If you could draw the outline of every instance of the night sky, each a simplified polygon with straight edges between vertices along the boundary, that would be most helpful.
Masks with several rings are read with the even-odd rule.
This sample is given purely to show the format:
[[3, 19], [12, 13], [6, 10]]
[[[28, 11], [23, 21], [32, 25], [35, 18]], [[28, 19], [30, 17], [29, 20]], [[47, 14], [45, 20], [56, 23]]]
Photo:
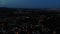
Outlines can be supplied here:
[[18, 8], [60, 8], [60, 0], [0, 0], [0, 7], [5, 7]]

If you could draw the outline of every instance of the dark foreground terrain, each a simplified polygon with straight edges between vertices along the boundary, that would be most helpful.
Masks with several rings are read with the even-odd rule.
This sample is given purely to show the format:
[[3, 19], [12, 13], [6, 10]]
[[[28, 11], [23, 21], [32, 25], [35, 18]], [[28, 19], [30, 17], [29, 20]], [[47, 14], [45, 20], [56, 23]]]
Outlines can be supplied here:
[[[12, 8], [0, 8], [0, 33], [3, 34], [56, 34], [56, 32], [57, 26], [56, 28], [57, 23], [60, 23], [59, 19], [60, 21], [60, 13], [55, 11], [54, 13], [54, 11], [40, 10], [38, 10], [34, 9], [36, 10], [29, 9], [31, 10], [26, 9], [22, 9], [20, 10]], [[58, 26], [59, 26], [59, 25], [58, 24]]]

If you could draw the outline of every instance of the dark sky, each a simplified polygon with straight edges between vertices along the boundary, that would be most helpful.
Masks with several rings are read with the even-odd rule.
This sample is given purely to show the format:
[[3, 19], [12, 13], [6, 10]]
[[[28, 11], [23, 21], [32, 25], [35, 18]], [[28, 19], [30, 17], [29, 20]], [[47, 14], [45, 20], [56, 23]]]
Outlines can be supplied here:
[[20, 8], [60, 8], [60, 0], [0, 0], [0, 7], [7, 7]]

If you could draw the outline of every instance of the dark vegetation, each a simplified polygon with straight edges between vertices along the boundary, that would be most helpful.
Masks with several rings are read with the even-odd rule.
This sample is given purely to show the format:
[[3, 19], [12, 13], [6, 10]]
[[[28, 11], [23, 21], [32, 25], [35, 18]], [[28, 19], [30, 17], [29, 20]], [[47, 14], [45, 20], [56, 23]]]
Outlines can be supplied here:
[[56, 34], [56, 31], [57, 27], [56, 27], [58, 23], [60, 23], [59, 19], [60, 21], [60, 12], [54, 10], [53, 12], [52, 10], [50, 11], [37, 9], [33, 10], [35, 9], [23, 9], [19, 8], [21, 9], [13, 8], [6, 8], [2, 7], [4, 8], [1, 7], [0, 10], [0, 33], [7, 34], [16, 34], [14, 33], [19, 34]]

